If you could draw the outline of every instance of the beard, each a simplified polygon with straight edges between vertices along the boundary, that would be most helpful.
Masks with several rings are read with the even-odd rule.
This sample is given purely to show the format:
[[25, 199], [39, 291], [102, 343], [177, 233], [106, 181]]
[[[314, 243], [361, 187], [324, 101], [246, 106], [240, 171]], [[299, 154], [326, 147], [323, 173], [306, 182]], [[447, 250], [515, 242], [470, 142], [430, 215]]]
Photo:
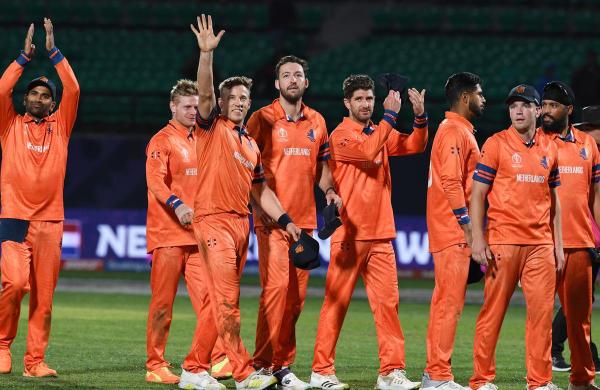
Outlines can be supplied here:
[[474, 116], [478, 118], [482, 116], [484, 108], [472, 101], [470, 102], [469, 103], [469, 109], [474, 115]]
[[298, 89], [296, 94], [291, 93], [286, 90], [281, 90], [280, 92], [282, 97], [287, 101], [292, 104], [296, 104], [303, 96], [305, 90], [298, 86]]
[[[547, 132], [557, 133], [561, 133], [568, 125], [568, 116], [566, 115], [562, 117], [558, 118], [553, 118], [547, 114], [542, 115], [542, 129]], [[550, 119], [550, 122], [545, 121], [546, 118]]]

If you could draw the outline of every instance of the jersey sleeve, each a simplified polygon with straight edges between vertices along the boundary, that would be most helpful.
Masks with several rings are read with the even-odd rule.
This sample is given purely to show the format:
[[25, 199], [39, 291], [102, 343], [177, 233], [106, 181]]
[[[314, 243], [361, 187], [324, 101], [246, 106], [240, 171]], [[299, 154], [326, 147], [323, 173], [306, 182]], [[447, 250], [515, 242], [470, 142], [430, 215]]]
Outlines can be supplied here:
[[320, 117], [319, 119], [321, 134], [319, 145], [318, 158], [317, 156], [318, 161], [327, 161], [331, 158], [330, 153], [329, 138], [325, 121], [323, 117]]
[[161, 137], [154, 136], [150, 141], [146, 149], [146, 154], [147, 158], [146, 163], [146, 176], [148, 188], [149, 190], [161, 203], [169, 205], [169, 199], [173, 196], [177, 197], [177, 195], [172, 193], [170, 188], [166, 185], [166, 180], [168, 173], [168, 167], [170, 151], [170, 146], [169, 142]]
[[591, 150], [592, 158], [592, 170], [591, 179], [592, 183], [599, 183], [600, 181], [600, 153], [597, 148], [596, 145], [592, 145], [592, 152]]
[[255, 168], [254, 168], [252, 184], [257, 184], [264, 183], [266, 180], [264, 172], [264, 167], [262, 163], [261, 153], [257, 151], [257, 162]]
[[493, 183], [499, 166], [498, 149], [498, 145], [496, 137], [491, 136], [484, 144], [481, 151], [481, 155], [479, 161], [476, 166], [473, 176], [473, 180], [489, 185]]
[[212, 129], [213, 125], [218, 117], [220, 113], [220, 109], [218, 105], [216, 105], [210, 113], [208, 117], [209, 118], [202, 118], [199, 113], [197, 113], [196, 118], [196, 122], [200, 129], [207, 131], [209, 131]]
[[556, 144], [552, 142], [551, 145], [551, 149], [553, 154], [552, 159], [552, 165], [550, 171], [548, 182], [549, 188], [553, 188], [557, 187], [561, 185], [560, 178], [559, 170], [558, 151]]
[[414, 154], [423, 152], [427, 146], [428, 138], [428, 122], [427, 117], [426, 115], [417, 117], [416, 116], [413, 125], [413, 132], [409, 135], [401, 133], [395, 130], [391, 132], [387, 141], [386, 144], [390, 156], [400, 156]]
[[64, 129], [68, 138], [70, 136], [77, 116], [77, 112], [80, 93], [80, 87], [75, 75], [69, 63], [57, 47], [48, 52], [49, 57], [57, 72], [63, 86], [63, 90], [60, 105], [56, 113], [57, 120], [59, 124], [59, 128]]
[[465, 196], [465, 190], [463, 186], [465, 179], [466, 172], [464, 172], [464, 155], [467, 151], [464, 144], [464, 140], [460, 135], [453, 131], [445, 131], [441, 136], [438, 146], [432, 153], [437, 153], [439, 162], [442, 162], [439, 174], [442, 190], [450, 205], [459, 223], [466, 220], [468, 213]]
[[0, 78], [0, 136], [3, 136], [8, 130], [11, 122], [13, 121], [17, 114], [14, 108], [12, 97], [13, 89], [23, 72], [25, 65], [31, 60], [22, 51], [18, 58], [10, 64]]

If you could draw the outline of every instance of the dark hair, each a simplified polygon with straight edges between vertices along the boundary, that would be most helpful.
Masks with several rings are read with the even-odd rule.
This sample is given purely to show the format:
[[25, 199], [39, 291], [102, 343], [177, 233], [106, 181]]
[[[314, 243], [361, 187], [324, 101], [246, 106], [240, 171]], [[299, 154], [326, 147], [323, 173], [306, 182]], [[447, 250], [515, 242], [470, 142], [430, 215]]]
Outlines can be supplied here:
[[374, 82], [368, 75], [360, 74], [358, 75], [351, 75], [346, 78], [343, 82], [343, 88], [344, 98], [350, 99], [355, 91], [360, 89], [365, 90], [374, 90]]
[[277, 63], [275, 69], [275, 75], [277, 79], [279, 76], [279, 72], [282, 65], [289, 63], [296, 63], [302, 66], [305, 77], [306, 77], [309, 69], [307, 61], [301, 58], [297, 57], [293, 55], [289, 55], [282, 57]]
[[243, 76], [234, 76], [226, 79], [221, 82], [218, 87], [220, 97], [225, 89], [229, 90], [235, 86], [242, 85], [246, 87], [250, 91], [252, 86], [253, 80], [250, 78]]
[[466, 92], [470, 93], [476, 91], [477, 85], [482, 83], [481, 79], [478, 75], [468, 72], [461, 72], [451, 75], [448, 79], [445, 85], [445, 96], [451, 107], [456, 104], [462, 94]]

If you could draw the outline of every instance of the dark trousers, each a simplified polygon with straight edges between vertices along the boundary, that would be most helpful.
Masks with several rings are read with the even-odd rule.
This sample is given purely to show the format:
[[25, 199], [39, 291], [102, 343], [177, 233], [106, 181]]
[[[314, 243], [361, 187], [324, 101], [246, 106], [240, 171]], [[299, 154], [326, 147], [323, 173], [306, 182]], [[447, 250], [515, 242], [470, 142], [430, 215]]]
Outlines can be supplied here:
[[[563, 312], [562, 307], [559, 307], [552, 324], [552, 356], [561, 356], [564, 350], [564, 344], [567, 339], [567, 330], [566, 319]], [[594, 300], [594, 288], [599, 267], [598, 262], [592, 260], [592, 300]], [[590, 347], [594, 361], [595, 362], [599, 362], [598, 352], [597, 348], [590, 338]], [[596, 369], [600, 369], [600, 367], [596, 367]]]

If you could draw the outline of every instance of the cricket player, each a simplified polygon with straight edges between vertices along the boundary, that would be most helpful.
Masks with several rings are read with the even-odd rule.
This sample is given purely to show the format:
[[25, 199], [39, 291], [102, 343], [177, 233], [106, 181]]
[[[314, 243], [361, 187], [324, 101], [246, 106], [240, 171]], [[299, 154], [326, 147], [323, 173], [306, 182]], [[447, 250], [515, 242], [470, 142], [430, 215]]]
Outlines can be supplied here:
[[[540, 97], [533, 86], [519, 85], [511, 90], [506, 100], [512, 125], [489, 138], [483, 146], [480, 159], [474, 172], [470, 211], [472, 220], [472, 255], [475, 261], [488, 266], [485, 278], [484, 301], [476, 322], [473, 357], [474, 371], [469, 388], [487, 390], [498, 389], [493, 383], [495, 376], [495, 349], [504, 316], [515, 287], [520, 279], [527, 307], [526, 330], [526, 346], [527, 390], [554, 390], [558, 388], [551, 382], [552, 376], [550, 349], [551, 345], [551, 327], [557, 269], [563, 270], [564, 256], [561, 232], [560, 205], [556, 187], [560, 185], [557, 148], [555, 143], [540, 130], [536, 130], [536, 120], [540, 114]], [[489, 205], [487, 216], [487, 228], [484, 235], [484, 206], [486, 195]]]
[[[249, 134], [258, 143], [268, 186], [274, 191], [296, 225], [311, 235], [317, 226], [314, 193], [313, 189], [316, 182], [325, 194], [327, 204], [333, 202], [340, 206], [342, 201], [336, 193], [328, 163], [329, 157], [329, 143], [325, 121], [321, 114], [304, 104], [302, 98], [309, 84], [306, 74], [308, 67], [307, 61], [294, 56], [284, 56], [276, 65], [275, 87], [279, 92], [279, 97], [270, 104], [256, 111], [250, 118], [247, 125]], [[277, 223], [265, 215], [258, 204], [253, 204], [254, 214], [254, 226], [259, 248], [259, 268], [262, 291], [260, 299], [255, 343], [254, 366], [258, 368], [271, 369], [278, 380], [278, 388], [286, 390], [309, 389], [310, 385], [298, 379], [290, 369], [296, 354], [295, 326], [304, 304], [309, 275], [309, 271], [296, 268], [290, 260], [288, 252], [293, 242], [285, 232], [277, 227]]]
[[473, 172], [479, 156], [479, 149], [474, 134], [475, 130], [471, 121], [482, 115], [486, 101], [483, 95], [480, 76], [467, 72], [450, 75], [445, 86], [445, 94], [450, 107], [436, 133], [431, 153], [427, 200], [427, 220], [430, 250], [434, 260], [435, 285], [432, 296], [427, 337], [427, 364], [423, 375], [421, 388], [425, 390], [462, 390], [462, 386], [454, 382], [451, 367], [451, 362], [457, 323], [463, 310], [470, 261], [471, 223], [468, 211]]
[[334, 362], [336, 345], [358, 276], [363, 278], [374, 317], [378, 340], [380, 365], [376, 388], [384, 390], [402, 390], [418, 388], [419, 382], [411, 382], [405, 375], [404, 337], [398, 316], [398, 286], [395, 254], [390, 240], [395, 238], [396, 231], [391, 203], [391, 178], [388, 160], [390, 156], [400, 156], [424, 152], [428, 137], [428, 124], [424, 104], [425, 91], [410, 89], [408, 93], [415, 116], [412, 135], [405, 135], [393, 129], [401, 106], [400, 92], [391, 90], [383, 102], [384, 112], [382, 120], [376, 126], [371, 120], [375, 101], [373, 80], [368, 75], [351, 75], [343, 81], [344, 104], [349, 114], [332, 133], [330, 138], [331, 156], [330, 164], [334, 181], [344, 205], [341, 211], [342, 226], [336, 230], [331, 239], [331, 255], [326, 281], [325, 296], [318, 324], [310, 384], [315, 388], [336, 390], [349, 388], [348, 384], [340, 382], [335, 374]]
[[[11, 358], [10, 347], [16, 335], [22, 299], [26, 293], [30, 292], [28, 330], [24, 361], [23, 376], [32, 377], [57, 376], [57, 372], [49, 367], [44, 360], [50, 332], [53, 293], [57, 282], [60, 265], [64, 214], [63, 195], [68, 143], [76, 117], [80, 91], [78, 82], [67, 60], [55, 45], [52, 21], [44, 17], [44, 26], [46, 33], [46, 48], [48, 55], [60, 78], [63, 88], [61, 103], [56, 111], [56, 88], [54, 83], [44, 76], [34, 79], [27, 85], [23, 103], [26, 111], [25, 115], [17, 114], [13, 105], [12, 92], [25, 67], [33, 57], [35, 49], [33, 42], [34, 24], [30, 24], [25, 40], [24, 49], [14, 62], [10, 64], [0, 79], [0, 141], [2, 149], [2, 166], [0, 180], [1, 205], [0, 222], [1, 237], [14, 236], [2, 242], [0, 309], [0, 374], [11, 373]], [[18, 226], [26, 226], [18, 237], [14, 237]]]
[[[156, 383], [172, 384], [179, 383], [180, 378], [171, 372], [169, 362], [165, 360], [164, 355], [172, 317], [172, 309], [178, 286], [180, 275], [184, 276], [192, 304], [197, 314], [204, 310], [212, 310], [208, 304], [208, 293], [201, 279], [199, 252], [191, 225], [193, 212], [189, 205], [193, 205], [193, 201], [198, 185], [196, 150], [196, 117], [199, 97], [196, 82], [189, 80], [179, 80], [170, 92], [170, 106], [172, 118], [166, 126], [153, 136], [147, 147], [146, 175], [148, 187], [147, 240], [148, 251], [152, 256], [151, 281], [152, 294], [149, 307], [147, 327], [147, 344], [146, 381]], [[192, 362], [184, 361], [181, 381], [185, 386], [189, 373], [185, 368], [195, 363], [191, 355]], [[218, 341], [212, 358], [213, 362], [224, 354]], [[198, 322], [194, 338], [202, 337], [202, 324]]]
[[569, 118], [573, 112], [575, 97], [570, 87], [558, 80], [545, 85], [542, 98], [542, 129], [554, 142], [558, 148], [559, 170], [561, 177], [561, 186], [557, 189], [562, 210], [563, 239], [565, 266], [563, 272], [557, 277], [558, 293], [566, 320], [568, 340], [571, 353], [571, 368], [569, 390], [582, 389], [599, 389], [594, 384], [595, 368], [590, 346], [590, 337], [592, 305], [592, 260], [589, 249], [595, 247], [590, 214], [590, 198], [595, 222], [600, 223], [600, 154], [593, 138], [571, 125]]
[[278, 383], [275, 377], [261, 370], [254, 370], [251, 359], [240, 338], [239, 282], [247, 255], [249, 232], [249, 207], [250, 195], [267, 215], [278, 222], [279, 226], [297, 241], [301, 231], [284, 211], [273, 191], [266, 185], [260, 152], [256, 143], [248, 134], [243, 124], [250, 105], [251, 79], [239, 76], [228, 78], [219, 85], [219, 100], [215, 96], [213, 84], [213, 52], [218, 46], [224, 31], [214, 35], [211, 16], [202, 15], [198, 20], [197, 28], [191, 25], [200, 49], [198, 80], [199, 101], [197, 121], [200, 127], [196, 143], [200, 184], [195, 198], [193, 225], [201, 256], [202, 279], [208, 288], [212, 311], [198, 318], [203, 325], [203, 336], [197, 339], [193, 351], [198, 366], [189, 369], [198, 376], [196, 389], [217, 388], [203, 385], [206, 378], [211, 354], [218, 332], [232, 366], [237, 389], [264, 389]]

